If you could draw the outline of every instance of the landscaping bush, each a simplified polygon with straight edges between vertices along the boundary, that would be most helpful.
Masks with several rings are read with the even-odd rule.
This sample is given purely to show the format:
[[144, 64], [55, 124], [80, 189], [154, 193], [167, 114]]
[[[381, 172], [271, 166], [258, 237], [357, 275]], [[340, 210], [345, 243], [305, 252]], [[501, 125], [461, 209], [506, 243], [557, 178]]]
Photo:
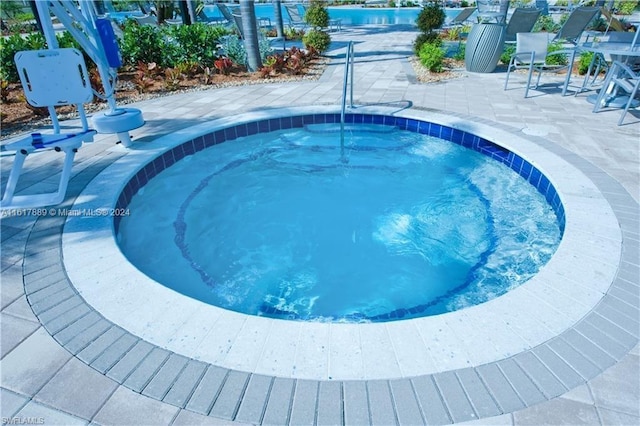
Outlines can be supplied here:
[[[225, 42], [222, 47], [223, 55], [229, 58], [236, 64], [246, 66], [247, 62], [247, 55], [243, 41], [236, 35], [232, 34], [225, 38]], [[268, 40], [265, 38], [260, 38], [258, 41], [261, 61], [264, 61], [273, 51]]]
[[156, 63], [163, 68], [173, 68], [182, 63], [196, 62], [204, 67], [213, 65], [213, 61], [217, 58], [217, 47], [222, 37], [230, 32], [221, 26], [212, 26], [199, 23], [191, 25], [175, 25], [157, 27], [149, 25], [140, 25], [132, 20], [126, 20], [123, 26], [123, 38], [119, 42], [124, 65], [134, 66], [139, 62]]
[[233, 34], [227, 37], [222, 49], [224, 53], [224, 55], [230, 59], [235, 63], [241, 65], [246, 65], [247, 58], [245, 49], [244, 44], [240, 38], [237, 35]]
[[123, 38], [119, 41], [122, 58], [125, 65], [135, 66], [139, 62], [152, 63], [156, 63], [160, 66], [167, 67], [172, 65], [173, 60], [168, 60], [172, 50], [171, 46], [166, 43], [162, 34], [160, 28], [150, 25], [140, 25], [131, 19], [124, 22], [123, 31]]
[[584, 75], [588, 72], [588, 68], [593, 58], [594, 54], [593, 52], [582, 52], [580, 55], [578, 63], [578, 72], [580, 75]]
[[219, 43], [221, 38], [229, 32], [221, 26], [213, 26], [200, 23], [189, 25], [173, 25], [166, 28], [170, 36], [179, 47], [176, 53], [178, 63], [187, 62], [197, 62], [204, 66], [211, 66], [217, 57], [216, 47]]
[[306, 48], [311, 47], [315, 49], [318, 53], [322, 53], [326, 51], [329, 47], [331, 40], [330, 35], [326, 32], [321, 30], [313, 29], [306, 33], [303, 37], [303, 42]]
[[568, 65], [568, 59], [567, 55], [559, 54], [553, 55], [549, 55], [552, 53], [563, 49], [562, 42], [554, 42], [549, 45], [548, 50], [548, 55], [546, 63], [550, 65]]
[[637, 6], [638, 8], [638, 1], [624, 0], [617, 0], [614, 5], [614, 9], [621, 15], [631, 15], [634, 11]]
[[424, 33], [428, 33], [440, 28], [444, 24], [446, 16], [444, 11], [438, 3], [434, 2], [424, 7], [420, 12], [416, 20], [416, 23], [419, 30]]
[[310, 5], [307, 9], [304, 17], [305, 21], [311, 26], [317, 29], [327, 27], [329, 23], [329, 14], [325, 6], [324, 2], [320, 1], [312, 1]]
[[313, 28], [305, 34], [304, 34], [302, 39], [305, 47], [311, 47], [319, 53], [322, 53], [328, 50], [331, 40], [330, 35], [322, 29], [325, 28], [329, 25], [329, 15], [324, 1], [318, 0], [312, 0], [310, 5], [307, 9], [305, 15], [305, 21]]
[[422, 49], [423, 45], [436, 43], [440, 41], [439, 35], [434, 31], [442, 26], [445, 20], [445, 12], [439, 4], [434, 2], [426, 6], [420, 11], [416, 20], [417, 27], [421, 32], [414, 41], [414, 52], [419, 56]]
[[504, 48], [503, 52], [500, 57], [500, 62], [506, 65], [510, 63], [511, 58], [515, 52], [517, 50], [516, 49], [515, 45], [511, 44], [506, 44]]
[[442, 49], [439, 43], [424, 43], [421, 47], [418, 55], [420, 59], [421, 64], [426, 67], [429, 71], [434, 72], [442, 72], [444, 63], [445, 53], [444, 49]]
[[0, 38], [0, 77], [4, 80], [13, 83], [19, 82], [19, 77], [18, 72], [15, 66], [14, 57], [17, 52], [27, 50], [37, 50], [46, 48], [46, 42], [42, 33], [33, 33], [25, 37], [15, 34], [7, 38]]
[[542, 32], [542, 31], [554, 33], [558, 31], [560, 27], [560, 25], [556, 23], [550, 15], [545, 15], [539, 17], [534, 26], [532, 31], [535, 32]]
[[413, 47], [415, 54], [418, 55], [423, 45], [427, 43], [441, 43], [441, 40], [437, 33], [433, 32], [427, 33], [421, 33], [415, 38]]

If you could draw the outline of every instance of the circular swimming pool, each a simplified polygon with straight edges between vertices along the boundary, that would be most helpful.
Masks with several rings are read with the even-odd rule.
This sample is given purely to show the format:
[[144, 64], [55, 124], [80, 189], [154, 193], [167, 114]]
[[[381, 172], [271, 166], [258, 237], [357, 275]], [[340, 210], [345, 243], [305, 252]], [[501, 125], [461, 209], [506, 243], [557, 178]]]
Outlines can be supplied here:
[[213, 365], [254, 373], [306, 379], [372, 379], [408, 377], [479, 365], [511, 357], [549, 341], [584, 318], [600, 301], [615, 278], [615, 266], [621, 252], [619, 226], [608, 202], [583, 172], [548, 149], [543, 139], [525, 135], [510, 127], [465, 116], [391, 106], [370, 106], [356, 109], [362, 118], [384, 116], [382, 123], [440, 137], [491, 156], [516, 171], [538, 189], [555, 211], [563, 236], [550, 260], [527, 282], [487, 302], [446, 313], [396, 321], [373, 322], [291, 321], [245, 314], [207, 304], [177, 292], [148, 277], [128, 261], [116, 243], [116, 234], [132, 198], [156, 175], [185, 157], [219, 143], [258, 133], [290, 129], [314, 123], [314, 119], [332, 119], [340, 110], [334, 105], [261, 110], [221, 117], [212, 121], [188, 127], [134, 145], [127, 153], [93, 179], [74, 202], [73, 210], [113, 212], [109, 215], [69, 216], [65, 222], [62, 245], [65, 271], [80, 296], [101, 316], [130, 333], [160, 347]]
[[232, 126], [182, 144], [147, 165], [132, 179], [120, 198], [118, 209], [131, 212], [117, 222], [118, 241], [126, 257], [149, 277], [181, 293], [211, 304], [248, 314], [277, 318], [323, 321], [389, 321], [443, 313], [486, 302], [527, 281], [550, 259], [559, 242], [563, 227], [562, 208], [554, 189], [546, 177], [522, 158], [480, 137], [433, 123], [381, 115], [348, 114], [345, 138], [346, 158], [340, 158], [339, 114], [311, 114]]

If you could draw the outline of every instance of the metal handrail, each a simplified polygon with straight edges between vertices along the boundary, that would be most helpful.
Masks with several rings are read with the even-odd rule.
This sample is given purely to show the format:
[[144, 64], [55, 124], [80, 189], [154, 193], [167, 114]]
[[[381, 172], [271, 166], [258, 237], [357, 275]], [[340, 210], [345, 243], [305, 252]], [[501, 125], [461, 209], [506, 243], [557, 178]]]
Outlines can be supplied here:
[[354, 62], [353, 58], [354, 54], [354, 48], [353, 41], [350, 41], [347, 48], [345, 59], [345, 68], [343, 84], [343, 88], [341, 108], [340, 129], [341, 160], [344, 162], [346, 161], [344, 154], [344, 136], [345, 114], [346, 104], [347, 88], [348, 84], [350, 88], [350, 94], [349, 107], [353, 108], [353, 66]]

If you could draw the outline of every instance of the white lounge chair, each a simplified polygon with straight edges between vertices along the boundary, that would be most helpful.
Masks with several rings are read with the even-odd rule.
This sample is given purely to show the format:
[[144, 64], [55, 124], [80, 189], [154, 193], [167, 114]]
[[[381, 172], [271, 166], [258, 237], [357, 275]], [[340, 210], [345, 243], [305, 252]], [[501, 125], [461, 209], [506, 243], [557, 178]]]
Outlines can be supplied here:
[[[52, 49], [18, 52], [14, 57], [27, 102], [36, 107], [47, 107], [53, 123], [53, 134], [33, 133], [7, 145], [6, 151], [15, 151], [14, 161], [0, 205], [1, 209], [42, 207], [59, 204], [64, 200], [76, 151], [86, 142], [91, 142], [96, 131], [89, 128], [83, 104], [93, 99], [93, 92], [82, 53], [75, 49]], [[18, 181], [22, 172], [23, 165], [28, 155], [46, 151], [64, 152], [65, 158], [57, 191], [48, 193], [21, 195], [14, 195]], [[72, 133], [61, 133], [55, 107], [63, 105], [76, 105], [80, 117], [82, 128]]]

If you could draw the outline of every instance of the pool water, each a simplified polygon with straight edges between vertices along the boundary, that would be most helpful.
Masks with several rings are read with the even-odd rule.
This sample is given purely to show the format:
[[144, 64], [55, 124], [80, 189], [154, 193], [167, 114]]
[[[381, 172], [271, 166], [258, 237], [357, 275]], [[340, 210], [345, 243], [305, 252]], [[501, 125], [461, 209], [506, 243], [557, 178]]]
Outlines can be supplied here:
[[121, 219], [117, 238], [124, 255], [145, 274], [176, 291], [214, 305], [249, 314], [279, 318], [325, 321], [382, 321], [436, 314], [456, 310], [492, 299], [523, 283], [548, 261], [559, 243], [561, 232], [552, 208], [535, 188], [509, 168], [474, 151], [437, 138], [380, 125], [348, 126], [345, 138], [345, 161], [341, 161], [336, 123], [259, 134], [222, 143], [184, 158], [148, 182], [129, 203], [130, 216]]
[[[392, 24], [406, 24], [415, 25], [416, 19], [421, 8], [360, 8], [338, 7], [327, 7], [331, 19], [341, 19], [341, 25], [353, 25]], [[257, 17], [268, 18], [274, 25], [275, 21], [274, 6], [270, 4], [256, 4], [255, 8]], [[210, 17], [222, 18], [220, 11], [215, 5], [209, 5], [204, 8], [205, 14]], [[460, 11], [455, 9], [444, 9], [448, 20]], [[283, 6], [282, 8], [282, 15], [285, 25], [288, 23], [288, 16]]]

